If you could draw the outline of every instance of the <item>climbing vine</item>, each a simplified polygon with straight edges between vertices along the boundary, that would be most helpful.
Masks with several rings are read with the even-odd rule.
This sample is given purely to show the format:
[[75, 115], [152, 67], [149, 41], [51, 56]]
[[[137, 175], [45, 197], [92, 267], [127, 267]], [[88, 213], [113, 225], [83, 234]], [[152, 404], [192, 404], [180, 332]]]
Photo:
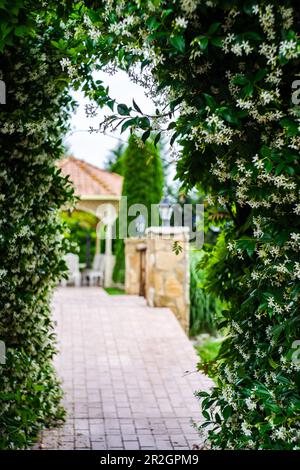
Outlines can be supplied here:
[[[171, 143], [179, 142], [177, 175], [187, 188], [199, 183], [207, 194], [207, 211], [222, 207], [231, 217], [213, 253], [207, 260], [208, 288], [230, 304], [223, 326], [230, 332], [213, 367], [217, 381], [211, 393], [199, 392], [209, 443], [213, 448], [298, 449], [300, 439], [300, 370], [296, 347], [300, 338], [299, 295], [300, 266], [299, 261], [299, 103], [296, 86], [299, 69], [299, 11], [296, 0], [279, 0], [276, 4], [262, 0], [165, 0], [41, 2], [19, 0], [9, 5], [5, 2], [0, 22], [1, 79], [7, 84], [7, 104], [0, 107], [0, 252], [1, 258], [0, 337], [7, 344], [6, 364], [0, 366], [1, 427], [0, 448], [25, 447], [40, 426], [59, 416], [59, 389], [51, 364], [54, 351], [52, 326], [49, 314], [49, 294], [64, 270], [62, 259], [65, 246], [57, 216], [57, 208], [72, 199], [72, 189], [55, 168], [55, 162], [61, 153], [61, 140], [72, 104], [68, 87], [80, 88], [100, 106], [107, 104], [113, 112], [101, 128], [111, 125], [141, 129], [144, 142], [154, 132], [157, 144], [162, 132], [170, 133]], [[155, 116], [146, 116], [134, 100], [132, 107], [112, 100], [100, 81], [93, 82], [92, 70], [99, 67], [113, 74], [117, 67], [125, 69], [134, 81], [144, 86], [157, 105]]]
[[147, 139], [151, 131], [156, 133], [156, 142], [164, 131], [171, 133], [171, 143], [178, 141], [183, 149], [178, 154], [177, 175], [188, 188], [200, 183], [207, 194], [207, 211], [222, 207], [231, 217], [212, 255], [205, 260], [208, 270], [208, 288], [229, 302], [230, 307], [221, 326], [226, 326], [229, 334], [213, 367], [218, 378], [212, 393], [201, 392], [203, 414], [206, 420], [202, 428], [208, 430], [208, 439], [212, 448], [298, 449], [300, 439], [300, 368], [297, 347], [300, 338], [299, 295], [299, 245], [300, 241], [299, 224], [299, 101], [295, 92], [295, 81], [299, 72], [300, 43], [299, 38], [299, 10], [295, 1], [279, 1], [275, 4], [267, 1], [184, 0], [150, 1], [109, 1], [98, 10], [94, 8], [90, 15], [93, 25], [104, 31], [99, 56], [102, 63], [110, 63], [111, 73], [117, 66], [126, 69], [134, 81], [143, 85], [158, 105], [155, 116], [145, 116], [135, 101], [131, 107], [112, 102], [114, 113], [105, 124], [137, 127], [143, 131], [143, 140]]
[[[63, 238], [64, 229], [58, 215], [58, 208], [72, 203], [73, 189], [56, 167], [56, 161], [63, 153], [62, 138], [68, 126], [68, 115], [74, 104], [69, 93], [69, 85], [79, 86], [78, 73], [80, 66], [85, 70], [85, 78], [81, 80], [82, 87], [89, 79], [88, 59], [80, 56], [79, 48], [73, 67], [74, 77], [70, 77], [64, 70], [64, 58], [58, 45], [66, 41], [62, 21], [70, 12], [64, 2], [47, 2], [47, 8], [41, 8], [41, 2], [29, 1], [1, 2], [0, 35], [1, 78], [6, 87], [6, 104], [0, 105], [0, 315], [0, 340], [5, 346], [5, 357], [0, 366], [0, 448], [7, 449], [28, 447], [41, 427], [63, 417], [64, 412], [60, 404], [61, 390], [52, 365], [52, 360], [55, 353], [55, 339], [49, 304], [52, 290], [65, 271], [63, 256], [67, 248], [67, 241]], [[75, 47], [77, 39], [72, 37], [72, 41]], [[91, 83], [89, 89], [94, 89]]]

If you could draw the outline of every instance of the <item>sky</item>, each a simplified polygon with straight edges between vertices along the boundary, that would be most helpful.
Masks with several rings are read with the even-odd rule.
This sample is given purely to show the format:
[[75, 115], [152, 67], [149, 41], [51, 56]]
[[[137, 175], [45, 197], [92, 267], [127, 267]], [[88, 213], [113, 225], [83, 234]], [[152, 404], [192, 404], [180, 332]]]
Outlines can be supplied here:
[[[106, 115], [110, 112], [108, 107], [98, 111], [97, 117], [93, 118], [87, 117], [85, 111], [85, 105], [89, 103], [89, 100], [85, 98], [83, 93], [79, 92], [72, 92], [74, 98], [78, 103], [78, 107], [71, 119], [71, 130], [66, 137], [65, 142], [68, 148], [69, 153], [75, 157], [86, 161], [99, 167], [103, 167], [105, 161], [111, 150], [112, 150], [119, 144], [118, 137], [126, 142], [129, 132], [121, 134], [117, 132], [106, 135], [99, 133], [91, 134], [88, 132], [90, 125], [97, 129], [105, 114]], [[154, 105], [150, 99], [145, 96], [144, 88], [130, 81], [128, 76], [124, 71], [120, 71], [113, 75], [102, 72], [95, 72], [95, 79], [104, 81], [105, 86], [109, 86], [110, 96], [120, 102], [132, 106], [133, 97], [144, 113], [151, 114], [155, 109]]]

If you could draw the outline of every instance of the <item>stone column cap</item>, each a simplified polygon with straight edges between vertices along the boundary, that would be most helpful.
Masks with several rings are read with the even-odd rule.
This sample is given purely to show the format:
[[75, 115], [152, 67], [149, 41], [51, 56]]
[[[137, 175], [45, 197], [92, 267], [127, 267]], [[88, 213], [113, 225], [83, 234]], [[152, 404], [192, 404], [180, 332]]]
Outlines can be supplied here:
[[145, 237], [127, 237], [129, 238], [125, 238], [124, 241], [126, 244], [130, 244], [145, 243], [146, 240]]
[[179, 237], [188, 240], [189, 238], [189, 227], [183, 226], [168, 227], [164, 226], [159, 226], [161, 227], [151, 227], [147, 228], [145, 232], [149, 239], [154, 234], [155, 238], [160, 236], [168, 238], [168, 237], [173, 238]]

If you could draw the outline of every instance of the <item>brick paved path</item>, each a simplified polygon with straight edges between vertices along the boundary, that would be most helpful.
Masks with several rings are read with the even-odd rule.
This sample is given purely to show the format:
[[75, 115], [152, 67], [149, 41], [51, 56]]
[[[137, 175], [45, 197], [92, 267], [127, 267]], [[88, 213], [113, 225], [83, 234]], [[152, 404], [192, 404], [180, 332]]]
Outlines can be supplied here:
[[47, 449], [159, 449], [187, 449], [200, 444], [201, 440], [191, 425], [191, 418], [199, 421], [201, 414], [197, 400], [193, 395], [193, 391], [210, 388], [209, 379], [198, 373], [194, 373], [197, 357], [192, 346], [169, 309], [147, 307], [143, 298], [132, 296], [110, 296], [98, 288], [59, 288], [54, 297], [54, 314], [57, 324], [60, 354], [55, 361], [66, 393], [64, 403], [68, 413], [67, 421], [62, 428], [42, 432], [40, 443], [34, 448]]

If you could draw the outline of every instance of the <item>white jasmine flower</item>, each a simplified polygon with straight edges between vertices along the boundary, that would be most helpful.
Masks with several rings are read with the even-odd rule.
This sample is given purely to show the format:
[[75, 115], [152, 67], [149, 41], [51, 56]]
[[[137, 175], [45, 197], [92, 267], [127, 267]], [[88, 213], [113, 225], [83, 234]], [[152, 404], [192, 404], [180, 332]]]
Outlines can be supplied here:
[[246, 399], [245, 402], [248, 409], [252, 411], [253, 410], [255, 409], [257, 405], [256, 404], [250, 397]]
[[182, 17], [179, 17], [175, 19], [175, 27], [179, 28], [180, 29], [184, 29], [186, 28], [188, 24], [188, 20]]

